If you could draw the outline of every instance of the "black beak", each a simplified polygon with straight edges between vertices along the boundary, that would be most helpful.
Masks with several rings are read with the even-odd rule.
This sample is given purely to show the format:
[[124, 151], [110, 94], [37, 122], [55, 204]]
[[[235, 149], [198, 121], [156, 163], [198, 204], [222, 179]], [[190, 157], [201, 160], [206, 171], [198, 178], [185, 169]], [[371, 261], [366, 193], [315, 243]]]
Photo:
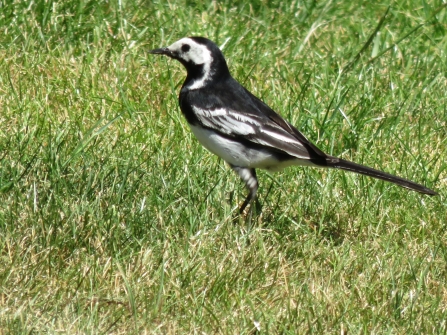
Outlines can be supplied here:
[[172, 54], [172, 52], [166, 47], [162, 48], [161, 48], [148, 51], [148, 53], [153, 54], [157, 54], [171, 56]]

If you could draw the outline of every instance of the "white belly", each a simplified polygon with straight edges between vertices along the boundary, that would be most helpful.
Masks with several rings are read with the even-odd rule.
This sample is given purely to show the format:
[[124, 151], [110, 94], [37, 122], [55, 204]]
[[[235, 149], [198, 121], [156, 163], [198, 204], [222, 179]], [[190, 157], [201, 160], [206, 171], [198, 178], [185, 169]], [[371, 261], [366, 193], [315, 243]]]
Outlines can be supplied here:
[[236, 141], [223, 137], [212, 131], [197, 126], [189, 125], [192, 131], [202, 145], [211, 152], [220, 157], [228, 163], [235, 166], [253, 168], [259, 168], [273, 171], [277, 171], [292, 165], [314, 165], [309, 160], [292, 159], [284, 161], [279, 161], [276, 156], [269, 152], [268, 148], [262, 149], [248, 148]]

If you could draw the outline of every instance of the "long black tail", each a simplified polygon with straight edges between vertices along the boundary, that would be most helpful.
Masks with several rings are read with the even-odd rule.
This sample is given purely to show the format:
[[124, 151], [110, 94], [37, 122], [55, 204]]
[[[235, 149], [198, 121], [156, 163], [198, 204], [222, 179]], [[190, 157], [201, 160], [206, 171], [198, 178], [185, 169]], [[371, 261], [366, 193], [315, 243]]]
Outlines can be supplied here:
[[372, 168], [355, 163], [345, 160], [329, 156], [327, 160], [327, 166], [332, 168], [336, 168], [361, 174], [375, 178], [394, 183], [402, 187], [417, 191], [418, 192], [429, 195], [437, 195], [436, 192], [424, 186], [409, 180], [386, 173]]

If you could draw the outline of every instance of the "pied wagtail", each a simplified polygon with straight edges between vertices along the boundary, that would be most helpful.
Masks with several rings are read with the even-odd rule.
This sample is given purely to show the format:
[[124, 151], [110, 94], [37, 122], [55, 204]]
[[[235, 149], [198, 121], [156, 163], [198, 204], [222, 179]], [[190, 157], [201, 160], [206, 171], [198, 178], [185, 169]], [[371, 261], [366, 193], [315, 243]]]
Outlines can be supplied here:
[[192, 131], [202, 145], [210, 151], [225, 160], [244, 182], [250, 192], [240, 208], [241, 213], [256, 196], [258, 184], [255, 168], [277, 171], [292, 165], [300, 165], [341, 169], [384, 180], [424, 194], [437, 195], [434, 191], [416, 183], [378, 170], [325, 154], [296, 129], [268, 106], [242, 86], [231, 76], [225, 59], [220, 49], [211, 41], [203, 37], [188, 37], [181, 39], [169, 46], [149, 51], [149, 53], [165, 55], [179, 61], [187, 69], [187, 76], [180, 91], [179, 100], [180, 107]]

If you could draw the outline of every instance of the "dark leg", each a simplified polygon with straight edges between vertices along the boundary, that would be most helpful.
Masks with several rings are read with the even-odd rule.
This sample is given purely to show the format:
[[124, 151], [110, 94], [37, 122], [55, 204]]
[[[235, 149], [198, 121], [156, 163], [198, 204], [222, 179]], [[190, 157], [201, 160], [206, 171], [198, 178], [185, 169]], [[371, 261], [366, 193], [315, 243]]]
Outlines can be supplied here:
[[255, 170], [254, 168], [246, 168], [234, 166], [231, 166], [234, 171], [237, 172], [240, 177], [244, 182], [249, 191], [249, 193], [245, 200], [240, 208], [239, 213], [240, 211], [241, 215], [249, 203], [250, 204], [252, 200], [256, 198], [256, 195], [258, 187], [258, 183]]

